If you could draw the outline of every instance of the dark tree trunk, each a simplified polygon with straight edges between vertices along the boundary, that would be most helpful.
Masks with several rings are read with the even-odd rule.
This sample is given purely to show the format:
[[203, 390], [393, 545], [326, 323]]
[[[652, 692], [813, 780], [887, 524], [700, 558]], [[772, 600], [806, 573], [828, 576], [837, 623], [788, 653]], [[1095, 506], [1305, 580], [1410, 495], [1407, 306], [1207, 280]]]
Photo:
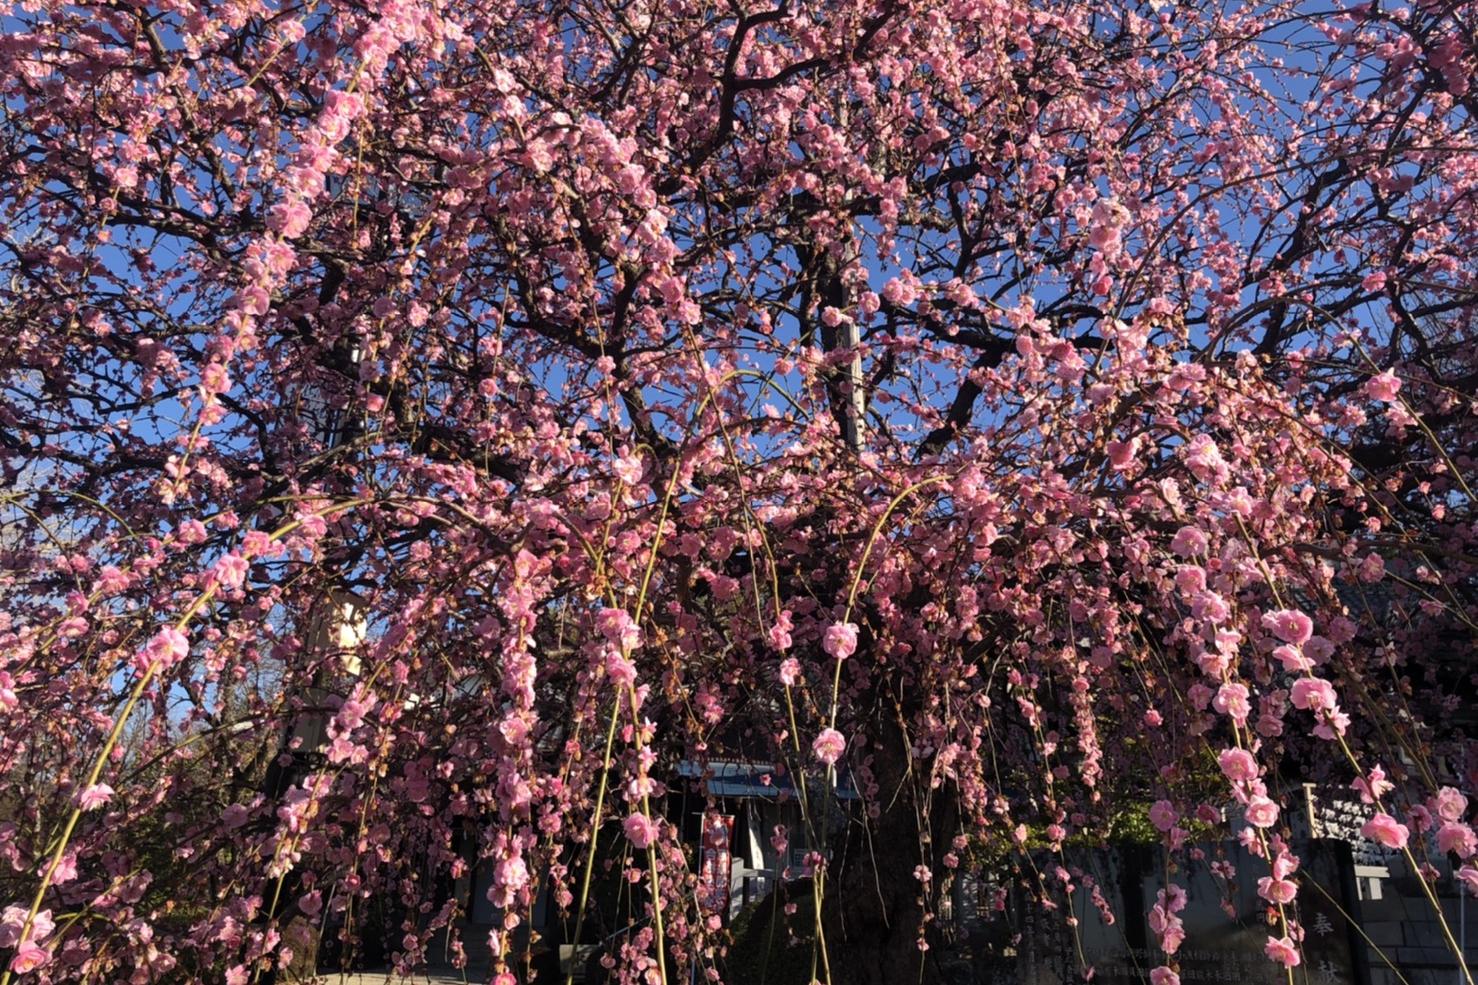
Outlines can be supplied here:
[[[937, 889], [937, 884], [927, 887], [916, 878], [915, 868], [924, 864], [937, 880], [943, 875], [942, 856], [948, 851], [957, 825], [956, 799], [951, 788], [927, 791], [927, 766], [918, 762], [910, 773], [905, 738], [895, 726], [884, 727], [872, 754], [872, 767], [883, 812], [867, 831], [854, 821], [844, 844], [837, 851], [825, 887], [823, 918], [833, 985], [895, 985], [938, 981], [939, 927], [926, 922], [926, 914], [937, 911], [937, 901], [921, 902], [926, 891]], [[921, 937], [931, 945], [928, 951], [919, 949]]]

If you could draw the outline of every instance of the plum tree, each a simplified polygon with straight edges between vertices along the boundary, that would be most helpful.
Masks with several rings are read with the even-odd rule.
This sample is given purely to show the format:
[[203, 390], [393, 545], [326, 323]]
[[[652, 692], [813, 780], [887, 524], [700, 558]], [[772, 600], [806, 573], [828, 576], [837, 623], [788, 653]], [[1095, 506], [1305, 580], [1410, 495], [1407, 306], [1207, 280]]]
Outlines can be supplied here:
[[[460, 928], [468, 843], [490, 869], [495, 982], [530, 978], [530, 912], [544, 884], [571, 927], [591, 909], [598, 829], [616, 822], [637, 915], [609, 957], [620, 981], [722, 979], [725, 932], [697, 904], [693, 863], [663, 805], [684, 764], [740, 758], [792, 775], [817, 851], [806, 952], [811, 978], [834, 983], [916, 981], [931, 959], [939, 897], [969, 858], [1103, 839], [1123, 809], [1145, 805], [1167, 852], [1184, 850], [1191, 822], [1241, 838], [1269, 863], [1270, 960], [1299, 962], [1296, 857], [1283, 827], [1305, 781], [1363, 790], [1374, 836], [1412, 861], [1434, 843], [1478, 886], [1464, 791], [1473, 787], [1474, 482], [1478, 205], [1473, 4], [987, 0], [569, 2], [25, 0], [6, 15], [0, 153], [0, 458], [5, 470], [0, 676], [4, 979], [258, 982], [312, 959], [321, 932], [351, 944], [385, 912], [398, 967], [421, 963], [434, 936]], [[1037, 897], [1058, 909], [1084, 889], [1062, 866], [1030, 869]], [[1175, 982], [1176, 888], [1168, 885], [1150, 920]], [[844, 772], [859, 794], [834, 832], [832, 787]]]

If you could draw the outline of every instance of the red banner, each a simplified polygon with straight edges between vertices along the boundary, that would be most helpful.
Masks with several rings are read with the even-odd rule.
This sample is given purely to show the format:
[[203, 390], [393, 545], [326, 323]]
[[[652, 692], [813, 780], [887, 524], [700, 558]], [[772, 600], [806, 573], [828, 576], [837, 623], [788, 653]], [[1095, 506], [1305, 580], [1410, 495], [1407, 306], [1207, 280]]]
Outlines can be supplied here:
[[729, 907], [732, 875], [732, 855], [731, 848], [735, 820], [734, 816], [709, 813], [704, 815], [699, 864], [699, 900], [707, 913], [726, 915]]

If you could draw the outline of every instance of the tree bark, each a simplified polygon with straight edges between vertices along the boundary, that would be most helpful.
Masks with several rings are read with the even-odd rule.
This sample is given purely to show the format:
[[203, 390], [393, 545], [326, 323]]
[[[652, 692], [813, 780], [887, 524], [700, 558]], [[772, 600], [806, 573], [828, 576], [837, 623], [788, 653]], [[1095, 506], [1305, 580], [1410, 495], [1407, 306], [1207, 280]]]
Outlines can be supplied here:
[[[938, 910], [934, 900], [937, 885], [924, 885], [915, 876], [915, 868], [923, 864], [938, 877], [957, 825], [957, 805], [953, 790], [946, 787], [927, 791], [928, 766], [917, 762], [910, 771], [907, 737], [895, 725], [889, 724], [872, 750], [872, 766], [882, 813], [866, 830], [858, 823], [851, 824], [844, 845], [835, 853], [823, 900], [823, 919], [833, 985], [901, 985], [938, 980], [939, 928], [927, 917]], [[928, 951], [919, 948], [921, 938], [930, 945]]]

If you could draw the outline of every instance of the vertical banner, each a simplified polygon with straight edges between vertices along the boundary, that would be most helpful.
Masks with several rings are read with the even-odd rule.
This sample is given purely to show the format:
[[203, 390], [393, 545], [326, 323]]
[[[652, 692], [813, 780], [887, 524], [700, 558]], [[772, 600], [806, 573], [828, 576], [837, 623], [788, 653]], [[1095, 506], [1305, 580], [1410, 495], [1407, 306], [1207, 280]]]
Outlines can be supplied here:
[[705, 912], [726, 916], [729, 907], [732, 875], [732, 855], [731, 848], [735, 819], [733, 815], [724, 815], [710, 812], [704, 815], [699, 864], [699, 900]]

